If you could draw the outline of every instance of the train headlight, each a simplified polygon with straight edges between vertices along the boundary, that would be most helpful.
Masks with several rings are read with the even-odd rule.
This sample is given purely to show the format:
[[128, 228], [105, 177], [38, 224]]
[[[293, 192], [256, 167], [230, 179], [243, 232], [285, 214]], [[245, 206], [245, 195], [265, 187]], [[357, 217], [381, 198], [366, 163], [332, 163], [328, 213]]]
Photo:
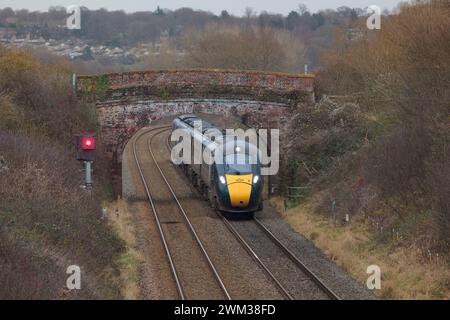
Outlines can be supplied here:
[[255, 175], [253, 179], [253, 183], [255, 184], [258, 183], [259, 179], [259, 176], [257, 175]]
[[226, 180], [224, 176], [220, 176], [219, 179], [221, 183], [225, 185], [226, 184]]

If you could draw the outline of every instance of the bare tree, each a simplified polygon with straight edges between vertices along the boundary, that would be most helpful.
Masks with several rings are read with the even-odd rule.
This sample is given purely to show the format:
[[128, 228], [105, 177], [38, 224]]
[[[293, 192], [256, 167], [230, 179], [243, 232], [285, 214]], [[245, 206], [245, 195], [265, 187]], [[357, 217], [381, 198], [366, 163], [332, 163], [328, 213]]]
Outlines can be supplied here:
[[305, 4], [301, 3], [298, 6], [298, 13], [301, 15], [305, 15], [308, 11], [309, 13], [307, 6]]
[[256, 12], [253, 8], [249, 7], [246, 7], [245, 10], [245, 18], [247, 18], [249, 20], [255, 16], [256, 16]]
[[187, 53], [187, 58], [186, 63], [194, 67], [221, 68], [276, 71], [293, 71], [290, 69], [298, 63], [286, 58], [303, 57], [304, 53], [304, 47], [300, 41], [295, 41], [294, 37], [288, 37], [286, 32], [265, 28], [249, 27], [251, 28], [227, 27], [215, 24], [211, 24], [204, 30], [193, 29], [186, 33], [184, 37], [183, 45]]

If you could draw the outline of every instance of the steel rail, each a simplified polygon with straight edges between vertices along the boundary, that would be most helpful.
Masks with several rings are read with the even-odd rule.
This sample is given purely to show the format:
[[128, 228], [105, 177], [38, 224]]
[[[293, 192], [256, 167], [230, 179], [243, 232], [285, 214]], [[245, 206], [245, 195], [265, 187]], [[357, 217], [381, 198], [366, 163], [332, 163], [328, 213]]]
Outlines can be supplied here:
[[223, 281], [220, 276], [206, 249], [203, 244], [190, 220], [186, 212], [181, 204], [172, 187], [158, 163], [153, 152], [151, 145], [152, 142], [155, 137], [170, 129], [168, 129], [158, 132], [149, 139], [148, 144], [148, 149], [153, 160], [161, 176], [165, 182], [171, 193], [181, 212], [184, 219], [202, 252], [211, 269], [218, 284], [228, 300], [232, 300], [231, 296], [225, 286]]
[[276, 285], [283, 295], [289, 300], [294, 300], [293, 296], [289, 293], [287, 289], [282, 285], [276, 277], [256, 253], [240, 234], [234, 226], [220, 213], [216, 211], [216, 213], [221, 219], [227, 228], [235, 237], [244, 249], [248, 252], [252, 259], [254, 259], [261, 267], [264, 271], [271, 279]]
[[172, 275], [173, 275], [179, 296], [181, 300], [185, 300], [185, 296], [183, 287], [180, 280], [166, 239], [153, 199], [139, 162], [136, 149], [136, 145], [138, 140], [144, 135], [161, 128], [156, 128], [148, 130], [141, 133], [134, 139], [133, 144], [133, 151], [136, 164], [142, 181], [147, 195], [148, 200], [151, 206], [152, 210], [156, 223], [163, 245], [166, 256], [168, 259]]
[[335, 300], [341, 300], [339, 296], [330, 288], [310, 269], [288, 248], [259, 220], [255, 217], [253, 220], [258, 226], [278, 247], [282, 249], [285, 253], [303, 272], [305, 274], [321, 289], [321, 291], [325, 293], [330, 299]]

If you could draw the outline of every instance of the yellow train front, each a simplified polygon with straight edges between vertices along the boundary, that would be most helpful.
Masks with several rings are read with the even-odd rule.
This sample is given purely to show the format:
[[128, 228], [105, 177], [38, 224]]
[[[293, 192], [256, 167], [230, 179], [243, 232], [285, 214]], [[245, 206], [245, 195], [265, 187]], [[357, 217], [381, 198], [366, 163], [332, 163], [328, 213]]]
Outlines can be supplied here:
[[217, 207], [220, 211], [231, 213], [252, 213], [258, 210], [262, 209], [262, 199], [263, 180], [261, 177], [261, 172], [259, 163], [249, 164], [244, 164], [251, 155], [243, 153], [228, 154], [224, 156], [224, 164], [216, 164], [217, 173], [215, 176], [214, 188], [216, 189]]
[[[222, 130], [203, 120], [194, 115], [181, 115], [173, 121], [173, 130], [183, 130], [185, 137], [189, 137], [192, 151], [188, 161], [183, 161], [180, 165], [193, 183], [211, 204], [213, 208], [229, 213], [240, 213], [250, 216], [255, 212], [262, 209], [262, 200], [263, 180], [261, 176], [260, 153], [256, 146], [244, 140], [240, 140], [224, 135]], [[203, 161], [194, 161], [194, 148], [204, 153], [215, 154], [215, 160], [211, 165]]]

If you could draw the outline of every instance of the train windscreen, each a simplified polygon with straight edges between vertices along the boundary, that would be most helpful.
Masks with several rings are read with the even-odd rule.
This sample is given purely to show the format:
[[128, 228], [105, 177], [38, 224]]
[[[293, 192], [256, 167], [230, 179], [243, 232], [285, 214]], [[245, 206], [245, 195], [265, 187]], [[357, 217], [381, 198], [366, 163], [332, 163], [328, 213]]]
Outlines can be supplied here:
[[252, 173], [252, 163], [251, 158], [249, 155], [245, 154], [230, 154], [226, 156], [225, 157], [225, 172], [229, 174], [247, 174]]

